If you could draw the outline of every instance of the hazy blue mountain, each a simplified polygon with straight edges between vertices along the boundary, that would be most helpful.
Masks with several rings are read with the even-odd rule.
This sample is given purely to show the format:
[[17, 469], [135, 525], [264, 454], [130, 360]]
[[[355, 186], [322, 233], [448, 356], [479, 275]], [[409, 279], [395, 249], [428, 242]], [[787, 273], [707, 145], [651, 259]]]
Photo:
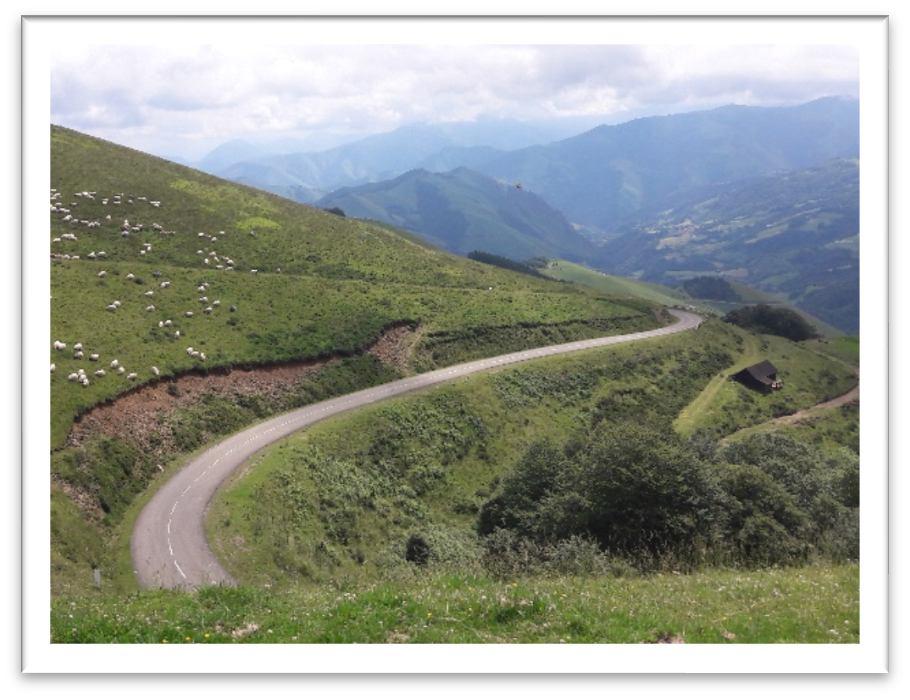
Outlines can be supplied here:
[[466, 168], [461, 168], [445, 173], [432, 173], [425, 170], [412, 170], [394, 179], [339, 190], [317, 202], [320, 207], [339, 207], [349, 216], [374, 219], [413, 231], [437, 246], [462, 254], [480, 250], [518, 260], [536, 256], [561, 257], [577, 260], [590, 260], [595, 253], [593, 245], [577, 234], [563, 216], [537, 195], [509, 184], [500, 183]]
[[453, 146], [444, 148], [417, 163], [414, 169], [423, 169], [433, 172], [446, 172], [461, 167], [473, 169], [503, 154], [504, 150], [486, 146]]
[[817, 165], [831, 158], [858, 156], [858, 101], [848, 99], [826, 98], [798, 106], [769, 108], [763, 107], [730, 106], [704, 111], [639, 119], [612, 126], [601, 126], [579, 135], [546, 145], [538, 145], [507, 153], [477, 168], [495, 178], [522, 183], [524, 187], [540, 194], [574, 223], [595, 226], [610, 234], [631, 217], [662, 207], [665, 198], [702, 186]]
[[708, 187], [667, 202], [667, 209], [626, 227], [624, 235], [606, 244], [601, 265], [612, 272], [668, 283], [703, 274], [721, 274], [763, 290], [785, 295], [790, 302], [844, 331], [858, 331], [859, 169], [857, 160], [832, 160], [820, 166]]
[[342, 187], [389, 179], [420, 166], [441, 172], [462, 166], [474, 166], [507, 150], [549, 141], [566, 136], [567, 126], [559, 122], [525, 123], [509, 120], [479, 120], [475, 122], [407, 125], [393, 131], [374, 135], [324, 151], [269, 155], [232, 162], [215, 174], [306, 202], [312, 202], [318, 196]]
[[221, 144], [208, 153], [201, 159], [194, 164], [197, 168], [210, 173], [218, 172], [239, 161], [248, 160], [259, 157], [264, 153], [262, 148], [250, 142], [240, 139], [236, 139]]

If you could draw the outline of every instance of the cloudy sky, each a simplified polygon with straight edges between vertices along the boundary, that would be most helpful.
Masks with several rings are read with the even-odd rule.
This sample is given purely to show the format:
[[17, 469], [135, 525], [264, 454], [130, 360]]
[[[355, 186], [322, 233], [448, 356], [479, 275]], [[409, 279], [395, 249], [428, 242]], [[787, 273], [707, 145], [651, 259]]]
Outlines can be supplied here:
[[613, 123], [639, 116], [672, 113], [727, 104], [774, 105], [799, 103], [827, 95], [858, 95], [856, 51], [848, 47], [824, 46], [676, 47], [640, 46], [285, 46], [239, 50], [207, 46], [184, 49], [88, 45], [75, 43], [58, 49], [52, 64], [52, 122], [158, 154], [195, 159], [220, 143], [236, 138], [251, 140], [291, 139], [316, 149], [411, 123], [503, 118], [536, 121], [573, 117]]

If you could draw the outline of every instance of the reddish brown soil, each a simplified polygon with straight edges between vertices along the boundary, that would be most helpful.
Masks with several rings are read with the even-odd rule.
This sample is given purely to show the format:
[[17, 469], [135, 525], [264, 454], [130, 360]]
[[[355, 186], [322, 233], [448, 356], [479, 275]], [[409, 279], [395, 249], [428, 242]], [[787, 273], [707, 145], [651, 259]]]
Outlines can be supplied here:
[[[128, 441], [144, 451], [160, 457], [175, 450], [169, 430], [162, 430], [170, 415], [181, 408], [193, 405], [204, 395], [214, 394], [239, 397], [256, 396], [276, 400], [287, 394], [297, 383], [316, 374], [323, 368], [339, 359], [291, 362], [251, 369], [236, 369], [223, 373], [212, 372], [206, 375], [191, 373], [143, 386], [122, 395], [107, 403], [97, 405], [81, 416], [73, 425], [66, 444], [72, 447], [81, 445], [91, 438], [99, 436], [115, 437]], [[418, 332], [407, 326], [389, 328], [367, 351], [381, 361], [401, 371], [407, 371], [408, 360]]]
[[379, 339], [368, 351], [382, 362], [404, 373], [410, 373], [410, 361], [413, 350], [420, 337], [420, 331], [405, 325], [392, 328], [385, 332]]

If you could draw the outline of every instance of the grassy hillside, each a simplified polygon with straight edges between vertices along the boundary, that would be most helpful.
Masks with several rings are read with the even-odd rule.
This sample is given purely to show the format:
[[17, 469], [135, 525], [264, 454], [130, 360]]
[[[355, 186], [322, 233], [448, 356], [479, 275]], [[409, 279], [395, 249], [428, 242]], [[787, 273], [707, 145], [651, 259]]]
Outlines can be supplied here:
[[[650, 302], [619, 300], [571, 286], [518, 274], [451, 255], [385, 226], [350, 220], [218, 179], [184, 167], [55, 126], [51, 130], [51, 336], [48, 340], [51, 371], [55, 571], [65, 579], [71, 563], [83, 572], [104, 553], [106, 539], [130, 502], [163, 467], [206, 440], [279, 410], [390, 379], [404, 372], [540, 344], [541, 339], [569, 340], [659, 325]], [[200, 394], [191, 406], [173, 379], [274, 363], [317, 359], [336, 362], [314, 368], [314, 374], [277, 392], [254, 389], [245, 393]], [[169, 393], [150, 405], [130, 408], [106, 430], [67, 442], [74, 419], [90, 408], [163, 382]], [[362, 353], [386, 329], [404, 324], [415, 329], [411, 365], [392, 365]], [[117, 431], [117, 422], [135, 426], [137, 435]], [[87, 382], [69, 380], [82, 369]], [[66, 344], [65, 350], [50, 347], [57, 340]]]
[[687, 295], [669, 287], [600, 272], [578, 264], [562, 260], [551, 260], [545, 268], [541, 268], [541, 273], [553, 279], [581, 284], [616, 297], [627, 297], [647, 299], [656, 303], [671, 306], [692, 301]]
[[[352, 578], [370, 580], [386, 578], [405, 565], [407, 539], [418, 532], [434, 552], [433, 566], [463, 569], [482, 566], [484, 546], [475, 529], [478, 511], [525, 451], [543, 439], [558, 443], [584, 438], [594, 426], [629, 420], [648, 425], [667, 426], [700, 394], [707, 381], [743, 352], [750, 335], [712, 320], [693, 333], [549, 360], [462, 381], [456, 385], [400, 399], [320, 424], [265, 451], [215, 501], [208, 520], [209, 535], [223, 563], [243, 583], [274, 586]], [[811, 364], [797, 344], [772, 339], [767, 346], [770, 357], [785, 366], [789, 392], [786, 404], [806, 407], [820, 400], [826, 385], [818, 380], [830, 374], [846, 384], [849, 372], [835, 362], [816, 356]], [[734, 423], [744, 425], [774, 411], [779, 399], [757, 395], [752, 405], [734, 405]], [[805, 366], [785, 362], [792, 354], [805, 362]]]
[[859, 641], [858, 568], [855, 564], [746, 572], [718, 570], [682, 576], [671, 574], [637, 578], [537, 577], [507, 582], [463, 574], [412, 575], [398, 580], [362, 587], [345, 586], [295, 590], [278, 593], [251, 588], [229, 589], [209, 588], [194, 594], [146, 592], [129, 596], [101, 595], [56, 600], [51, 615], [51, 639], [56, 643], [480, 643], [649, 643], [662, 642], [711, 643], [855, 643]]
[[703, 274], [721, 274], [772, 293], [846, 331], [855, 333], [858, 324], [859, 172], [856, 160], [835, 160], [816, 167], [709, 187], [663, 203], [663, 210], [640, 219], [627, 234], [606, 243], [605, 260], [610, 270], [622, 274], [635, 273], [651, 280], [664, 281]]
[[[673, 427], [682, 434], [689, 435], [698, 432], [716, 437], [727, 435], [737, 430], [829, 400], [846, 392], [856, 384], [857, 379], [849, 367], [795, 343], [770, 335], [759, 336], [743, 333], [745, 342], [735, 361], [712, 378], [702, 391], [679, 415]], [[783, 388], [769, 395], [761, 395], [729, 379], [730, 375], [741, 369], [768, 358], [777, 368], [784, 383]]]
[[322, 207], [339, 207], [350, 216], [380, 220], [420, 234], [432, 243], [461, 254], [476, 250], [482, 250], [518, 260], [539, 256], [566, 257], [577, 260], [589, 259], [594, 253], [594, 247], [571, 227], [562, 214], [554, 209], [538, 196], [514, 185], [498, 182], [466, 168], [460, 168], [444, 173], [432, 173], [425, 170], [412, 170], [394, 179], [338, 190], [317, 202]]

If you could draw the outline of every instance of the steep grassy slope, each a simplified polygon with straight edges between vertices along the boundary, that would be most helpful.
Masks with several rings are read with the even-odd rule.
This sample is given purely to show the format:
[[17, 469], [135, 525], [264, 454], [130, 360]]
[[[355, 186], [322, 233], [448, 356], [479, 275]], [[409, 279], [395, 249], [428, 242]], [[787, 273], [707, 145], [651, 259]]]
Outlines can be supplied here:
[[[407, 371], [538, 344], [542, 337], [564, 340], [648, 327], [659, 323], [649, 302], [618, 300], [562, 284], [510, 272], [445, 253], [386, 226], [348, 220], [55, 126], [51, 131], [51, 342], [61, 341], [67, 348], [50, 350], [53, 501], [54, 577], [64, 584], [74, 575], [85, 581], [92, 565], [106, 559], [107, 540], [133, 500], [157, 474], [204, 441], [279, 410], [393, 378]], [[232, 369], [293, 361], [317, 361], [303, 378], [277, 390], [260, 388], [183, 395], [177, 378], [219, 376]], [[363, 353], [387, 328], [414, 327], [413, 365], [392, 364]], [[73, 420], [99, 403], [127, 400], [113, 405], [107, 426], [72, 437]], [[159, 387], [159, 399], [141, 399], [152, 386]], [[86, 382], [68, 379], [83, 370]], [[134, 426], [135, 432], [117, 430], [120, 424]]]
[[[528, 286], [526, 280], [456, 258], [412, 239], [406, 240], [388, 228], [345, 219], [121, 147], [62, 128], [52, 128], [52, 165], [51, 186], [64, 194], [58, 202], [74, 219], [99, 221], [100, 227], [91, 229], [64, 219], [67, 213], [51, 213], [52, 237], [71, 232], [78, 236], [78, 241], [63, 240], [52, 244], [52, 254], [78, 254], [84, 261], [89, 252], [104, 250], [111, 261], [141, 260], [214, 272], [219, 264], [241, 271], [277, 272], [313, 275], [334, 279], [359, 279], [376, 283], [397, 282], [444, 287]], [[144, 224], [144, 230], [122, 239], [119, 232], [124, 218], [132, 225]], [[97, 192], [94, 199], [72, 195], [86, 190]], [[148, 242], [152, 251], [141, 257], [139, 251]], [[113, 203], [115, 193], [124, 193], [120, 204]], [[151, 230], [154, 223], [159, 224], [166, 233]], [[149, 201], [162, 202], [156, 209]]]
[[[384, 578], [405, 565], [407, 538], [418, 532], [435, 552], [433, 566], [462, 569], [479, 566], [484, 554], [475, 527], [478, 509], [529, 446], [547, 438], [556, 443], [583, 437], [596, 425], [632, 419], [640, 424], [669, 425], [715, 374], [731, 364], [752, 336], [713, 320], [694, 333], [539, 362], [460, 382], [456, 385], [391, 402], [318, 425], [264, 452], [214, 503], [208, 522], [210, 537], [228, 569], [244, 583], [282, 585], [350, 577], [369, 579]], [[821, 356], [799, 368], [785, 358], [807, 352], [793, 343], [770, 341], [767, 354], [785, 369], [788, 405], [809, 406], [821, 398], [829, 373], [839, 382], [849, 382], [849, 371]], [[780, 401], [758, 395], [745, 411], [733, 405], [736, 426], [762, 420]]]
[[858, 326], [859, 178], [858, 163], [852, 160], [834, 160], [818, 167], [707, 187], [683, 197], [664, 201], [662, 211], [639, 220], [628, 233], [607, 243], [603, 262], [610, 271], [662, 282], [703, 274], [721, 274], [786, 298], [789, 302], [846, 331], [855, 332]]
[[461, 254], [481, 250], [519, 260], [537, 256], [557, 256], [580, 260], [589, 259], [594, 253], [594, 247], [574, 230], [561, 214], [536, 195], [510, 184], [501, 183], [466, 168], [460, 168], [444, 173], [432, 173], [425, 170], [412, 170], [395, 179], [339, 190], [317, 202], [322, 207], [339, 207], [350, 216], [380, 220], [415, 232], [435, 244]]

